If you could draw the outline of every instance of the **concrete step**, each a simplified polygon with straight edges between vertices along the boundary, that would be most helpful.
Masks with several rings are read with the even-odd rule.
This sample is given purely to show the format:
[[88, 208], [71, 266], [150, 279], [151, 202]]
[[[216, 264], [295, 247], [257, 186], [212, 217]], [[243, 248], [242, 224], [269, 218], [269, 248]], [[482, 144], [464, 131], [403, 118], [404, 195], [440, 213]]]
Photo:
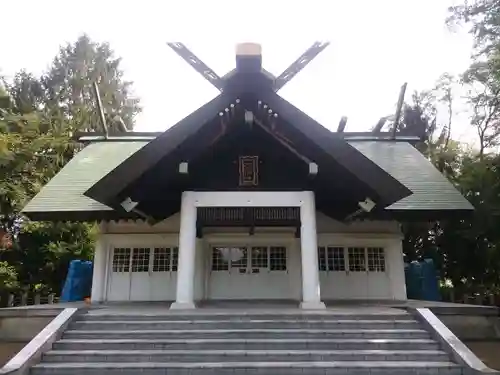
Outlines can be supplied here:
[[363, 338], [381, 339], [429, 338], [430, 336], [428, 332], [422, 329], [410, 329], [406, 330], [400, 329], [374, 330], [352, 329], [244, 329], [219, 329], [217, 330], [115, 330], [110, 331], [104, 330], [68, 330], [63, 334], [63, 338], [72, 339], [96, 339], [103, 338], [114, 339], [127, 338], [158, 339], [165, 338], [174, 339], [217, 338], [252, 338], [256, 339], [261, 338]]
[[110, 375], [118, 374], [123, 375], [163, 375], [167, 373], [171, 375], [225, 375], [229, 374], [236, 375], [299, 375], [337, 375], [350, 373], [360, 375], [436, 375], [462, 375], [462, 369], [457, 365], [450, 362], [419, 362], [405, 361], [401, 362], [375, 361], [361, 361], [357, 362], [339, 361], [336, 362], [233, 362], [161, 363], [152, 362], [146, 363], [124, 363], [120, 362], [96, 363], [44, 363], [34, 366], [31, 371], [31, 375], [66, 375], [70, 374], [87, 375], [99, 375], [103, 374]]
[[404, 311], [388, 314], [384, 313], [362, 314], [341, 314], [333, 312], [285, 312], [280, 314], [266, 313], [216, 312], [206, 312], [192, 313], [180, 312], [131, 314], [127, 313], [102, 313], [98, 311], [83, 314], [77, 317], [77, 321], [174, 321], [185, 320], [189, 321], [210, 320], [236, 321], [271, 320], [281, 320], [285, 319], [298, 321], [319, 320], [343, 320], [347, 319], [352, 320], [414, 320], [412, 315]]
[[319, 320], [313, 319], [309, 320], [279, 319], [274, 320], [268, 319], [259, 319], [255, 320], [174, 320], [152, 320], [136, 321], [132, 320], [116, 321], [105, 321], [83, 320], [75, 322], [70, 325], [70, 330], [139, 330], [202, 329], [225, 329], [229, 328], [246, 329], [258, 328], [261, 329], [282, 329], [291, 328], [314, 329], [414, 329], [420, 328], [420, 324], [415, 320], [355, 320], [351, 319], [327, 320]]
[[437, 342], [431, 339], [334, 339], [317, 338], [281, 339], [272, 338], [266, 339], [243, 339], [239, 338], [233, 339], [147, 339], [130, 338], [126, 339], [63, 339], [53, 344], [54, 350], [226, 350], [230, 349], [235, 350], [438, 350], [439, 346]]
[[169, 362], [280, 362], [293, 362], [318, 361], [322, 362], [337, 361], [416, 361], [445, 362], [450, 360], [449, 355], [443, 351], [437, 350], [305, 350], [180, 350], [90, 350], [76, 351], [54, 350], [44, 354], [43, 362], [95, 362], [154, 362], [158, 363]]

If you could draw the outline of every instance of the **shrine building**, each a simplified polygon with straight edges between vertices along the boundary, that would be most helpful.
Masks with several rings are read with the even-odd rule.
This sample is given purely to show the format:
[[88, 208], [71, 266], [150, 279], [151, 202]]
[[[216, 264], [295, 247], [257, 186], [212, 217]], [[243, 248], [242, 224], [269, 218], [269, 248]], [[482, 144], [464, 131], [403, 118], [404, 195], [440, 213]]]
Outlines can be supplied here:
[[[220, 91], [219, 95], [163, 133], [115, 132], [83, 133], [75, 136], [84, 146], [50, 182], [28, 203], [23, 212], [32, 220], [99, 222], [99, 232], [95, 249], [92, 294], [92, 302], [131, 301], [171, 301], [171, 308], [190, 309], [206, 301], [221, 300], [273, 300], [294, 301], [303, 309], [322, 309], [326, 302], [340, 300], [406, 300], [401, 224], [410, 221], [427, 221], [471, 212], [474, 208], [414, 145], [420, 140], [417, 136], [378, 132], [352, 133], [344, 131], [345, 124], [336, 131], [330, 131], [276, 93], [300, 68], [277, 77], [263, 69], [260, 45], [246, 43], [237, 46], [236, 68], [223, 78], [206, 68], [202, 72]], [[195, 60], [180, 43], [172, 45], [196, 68]], [[298, 65], [308, 63], [299, 59]]]

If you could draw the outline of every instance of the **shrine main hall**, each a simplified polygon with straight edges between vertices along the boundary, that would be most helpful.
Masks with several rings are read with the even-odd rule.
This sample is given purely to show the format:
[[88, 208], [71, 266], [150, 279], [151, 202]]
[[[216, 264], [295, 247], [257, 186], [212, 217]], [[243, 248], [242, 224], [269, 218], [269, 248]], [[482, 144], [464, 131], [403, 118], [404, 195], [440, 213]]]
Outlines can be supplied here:
[[23, 209], [31, 220], [98, 222], [99, 231], [95, 248], [92, 294], [92, 302], [127, 301], [171, 301], [171, 308], [193, 309], [201, 302], [216, 300], [294, 300], [303, 309], [322, 309], [329, 300], [406, 300], [401, 223], [417, 220], [424, 221], [471, 212], [472, 206], [415, 146], [420, 140], [417, 136], [383, 132], [349, 133], [341, 127], [336, 131], [330, 131], [276, 93], [288, 76], [276, 77], [262, 68], [261, 46], [247, 43], [237, 46], [235, 69], [223, 78], [209, 72], [204, 75], [221, 91], [218, 96], [163, 133], [101, 132], [76, 134], [76, 138], [84, 146], [73, 158]]

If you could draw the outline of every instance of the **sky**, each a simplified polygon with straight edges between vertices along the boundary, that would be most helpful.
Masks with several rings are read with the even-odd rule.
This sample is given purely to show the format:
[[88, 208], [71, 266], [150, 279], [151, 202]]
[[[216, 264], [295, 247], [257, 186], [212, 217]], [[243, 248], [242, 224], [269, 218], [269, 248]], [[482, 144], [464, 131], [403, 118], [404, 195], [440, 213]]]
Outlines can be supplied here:
[[[121, 57], [126, 80], [134, 81], [134, 95], [140, 98], [143, 111], [137, 118], [135, 131], [160, 131], [166, 129], [215, 96], [219, 92], [167, 46], [166, 42], [182, 42], [221, 76], [235, 67], [235, 43], [249, 41], [263, 44], [263, 66], [277, 76], [316, 40], [329, 41], [331, 45], [278, 93], [328, 128], [335, 129], [342, 115], [348, 117], [347, 131], [369, 131], [381, 116], [394, 113], [401, 84], [408, 82], [407, 96], [413, 91], [430, 88], [442, 73], [460, 74], [469, 66], [472, 42], [464, 30], [452, 32], [443, 24], [452, 0], [344, 0], [272, 1], [254, 0], [247, 2], [223, 0], [141, 1], [92, 0], [80, 1], [44, 0], [1, 0], [2, 13], [14, 16], [2, 17], [2, 30], [12, 30], [11, 37], [3, 38], [0, 53], [0, 72], [8, 77], [23, 68], [38, 75], [47, 68], [61, 44], [74, 41], [85, 31], [93, 40], [109, 42], [117, 55]], [[467, 126], [467, 114], [457, 108], [454, 138], [465, 141], [473, 136]]]

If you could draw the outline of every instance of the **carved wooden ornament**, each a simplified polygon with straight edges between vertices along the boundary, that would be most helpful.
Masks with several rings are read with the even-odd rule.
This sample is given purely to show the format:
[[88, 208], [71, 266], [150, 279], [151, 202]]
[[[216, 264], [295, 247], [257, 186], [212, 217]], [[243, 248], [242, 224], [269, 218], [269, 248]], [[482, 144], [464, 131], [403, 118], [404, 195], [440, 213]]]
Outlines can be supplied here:
[[239, 186], [257, 186], [259, 182], [258, 179], [258, 170], [259, 160], [258, 156], [239, 156]]

